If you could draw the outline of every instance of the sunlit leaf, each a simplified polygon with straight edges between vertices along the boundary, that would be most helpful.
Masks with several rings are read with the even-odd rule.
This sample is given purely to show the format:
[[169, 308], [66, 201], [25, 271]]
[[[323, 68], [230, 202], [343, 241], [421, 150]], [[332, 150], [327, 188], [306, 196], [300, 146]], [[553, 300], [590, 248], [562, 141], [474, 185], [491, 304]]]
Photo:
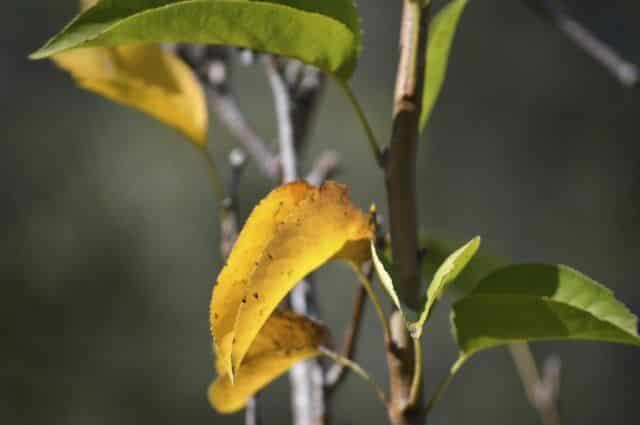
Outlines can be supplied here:
[[[507, 260], [498, 256], [491, 252], [481, 247], [469, 263], [456, 278], [455, 285], [450, 289], [458, 295], [464, 294], [470, 291], [485, 277], [499, 268], [503, 267], [507, 264]], [[429, 237], [421, 236], [420, 243], [421, 249], [425, 250], [425, 256], [423, 262], [423, 274], [424, 278], [429, 279], [433, 277], [440, 266], [460, 245], [459, 241], [455, 238]]]
[[392, 277], [387, 271], [387, 267], [382, 259], [378, 254], [374, 245], [371, 241], [371, 254], [374, 266], [379, 278], [381, 284], [393, 302], [396, 307], [402, 314], [407, 327], [411, 333], [412, 337], [417, 338], [421, 337], [423, 327], [434, 305], [441, 297], [451, 282], [453, 282], [469, 263], [477, 251], [480, 245], [480, 238], [476, 237], [447, 257], [438, 268], [434, 274], [428, 287], [424, 306], [417, 320], [410, 318], [408, 311], [404, 309], [395, 290]]
[[469, 0], [452, 0], [440, 10], [431, 22], [428, 41], [425, 76], [425, 84], [420, 121], [420, 129], [424, 128], [430, 116], [442, 88], [447, 70], [450, 51], [453, 40], [460, 17]]
[[373, 241], [370, 242], [371, 255], [373, 262], [379, 281], [397, 309], [403, 313], [403, 309], [401, 303], [395, 289], [392, 277], [387, 270], [388, 265], [386, 266], [382, 258], [378, 255], [377, 250]]
[[279, 303], [302, 278], [328, 261], [336, 258], [349, 260], [345, 255], [361, 257], [362, 253], [354, 251], [353, 242], [364, 241], [363, 249], [368, 250], [368, 242], [374, 235], [373, 223], [370, 216], [359, 209], [352, 203], [344, 186], [329, 181], [318, 189], [303, 182], [295, 182], [283, 186], [270, 193], [253, 211], [241, 232], [229, 257], [227, 264], [218, 277], [211, 302], [210, 317], [217, 353], [221, 361], [221, 370], [232, 375], [240, 366], [248, 350], [262, 326]]
[[320, 354], [318, 348], [327, 342], [328, 331], [323, 327], [301, 316], [288, 312], [275, 312], [264, 325], [249, 349], [236, 375], [233, 384], [224, 368], [217, 367], [218, 371], [218, 376], [215, 382], [209, 386], [208, 397], [213, 407], [221, 413], [233, 413], [245, 407], [249, 399], [258, 391], [286, 371], [297, 362]]
[[411, 324], [410, 329], [413, 336], [417, 338], [421, 336], [424, 324], [428, 318], [434, 305], [442, 296], [449, 284], [455, 280], [468, 264], [478, 250], [480, 245], [480, 237], [476, 237], [450, 255], [441, 265], [436, 272], [428, 286], [426, 300], [424, 307], [417, 322]]
[[623, 304], [616, 300], [610, 290], [577, 271], [563, 265], [515, 265], [496, 271], [483, 280], [472, 293], [455, 304], [452, 313], [453, 330], [463, 358], [481, 350], [513, 342], [545, 340], [584, 340], [622, 343], [640, 346], [640, 338], [637, 332], [637, 319]]
[[56, 55], [52, 58], [58, 66], [71, 73], [78, 85], [114, 101], [140, 110], [183, 133], [199, 146], [207, 144], [208, 118], [206, 100], [200, 84], [190, 68], [172, 53], [164, 51], [157, 45], [145, 45], [143, 46], [123, 46], [107, 48], [87, 48], [68, 51]]
[[333, 74], [343, 81], [348, 79], [355, 68], [360, 50], [360, 23], [352, 0], [267, 0], [261, 1], [239, 0], [104, 0], [79, 16], [30, 57], [35, 59], [47, 57], [72, 48], [165, 42], [187, 42], [201, 44], [223, 44], [249, 48], [294, 58]]

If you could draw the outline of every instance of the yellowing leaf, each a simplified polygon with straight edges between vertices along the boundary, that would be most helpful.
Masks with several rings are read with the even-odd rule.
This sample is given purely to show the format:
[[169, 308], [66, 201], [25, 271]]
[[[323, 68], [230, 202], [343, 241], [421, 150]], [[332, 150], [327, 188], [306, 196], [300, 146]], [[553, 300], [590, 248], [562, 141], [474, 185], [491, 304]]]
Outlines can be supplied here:
[[362, 253], [354, 249], [356, 241], [368, 241], [375, 235], [371, 218], [352, 203], [344, 186], [331, 182], [326, 183], [319, 189], [302, 182], [295, 182], [283, 186], [273, 191], [255, 208], [241, 232], [214, 289], [210, 311], [211, 328], [221, 371], [229, 374], [231, 379], [242, 364], [243, 360], [260, 329], [283, 298], [305, 276], [325, 263], [335, 258], [357, 261]]
[[184, 134], [199, 146], [207, 144], [208, 122], [208, 114], [206, 101], [201, 85], [189, 67], [172, 53], [165, 51], [158, 45], [136, 45], [130, 46], [86, 48], [68, 51], [55, 55], [53, 59], [58, 66], [71, 73], [78, 85], [114, 101], [140, 110]]
[[328, 333], [325, 328], [301, 316], [288, 312], [278, 312], [273, 314], [265, 324], [251, 346], [245, 357], [241, 368], [237, 373], [233, 384], [223, 368], [218, 368], [218, 378], [209, 386], [208, 397], [210, 402], [215, 409], [221, 413], [233, 413], [245, 407], [248, 400], [258, 391], [287, 370], [297, 362], [320, 354], [318, 347], [326, 342]]

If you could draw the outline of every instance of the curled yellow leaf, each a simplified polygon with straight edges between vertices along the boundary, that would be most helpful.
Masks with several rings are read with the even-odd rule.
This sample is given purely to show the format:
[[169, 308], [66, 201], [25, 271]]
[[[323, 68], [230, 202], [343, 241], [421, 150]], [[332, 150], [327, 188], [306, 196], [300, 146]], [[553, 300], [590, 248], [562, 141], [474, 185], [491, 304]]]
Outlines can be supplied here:
[[248, 401], [255, 393], [285, 372], [293, 365], [298, 362], [320, 354], [318, 347], [326, 342], [328, 333], [325, 328], [302, 316], [289, 312], [276, 311], [267, 321], [254, 341], [246, 355], [242, 366], [232, 383], [228, 374], [218, 365], [218, 378], [209, 386], [208, 397], [211, 404], [219, 413], [233, 413], [245, 407]]
[[220, 274], [213, 292], [210, 310], [210, 322], [220, 371], [233, 379], [234, 373], [244, 366], [243, 360], [263, 325], [287, 293], [305, 276], [325, 263], [335, 258], [345, 259], [352, 262], [361, 260], [363, 254], [368, 252], [368, 241], [375, 235], [371, 216], [363, 212], [352, 203], [344, 186], [329, 181], [318, 189], [304, 182], [295, 182], [280, 187], [272, 192], [255, 208], [241, 232], [225, 267]]
[[140, 110], [184, 134], [196, 144], [202, 146], [207, 143], [208, 125], [208, 113], [205, 96], [198, 80], [189, 67], [173, 53], [165, 51], [158, 45], [137, 45], [129, 46], [86, 48], [67, 51], [54, 56], [53, 60], [58, 66], [71, 74], [79, 86], [114, 101]]

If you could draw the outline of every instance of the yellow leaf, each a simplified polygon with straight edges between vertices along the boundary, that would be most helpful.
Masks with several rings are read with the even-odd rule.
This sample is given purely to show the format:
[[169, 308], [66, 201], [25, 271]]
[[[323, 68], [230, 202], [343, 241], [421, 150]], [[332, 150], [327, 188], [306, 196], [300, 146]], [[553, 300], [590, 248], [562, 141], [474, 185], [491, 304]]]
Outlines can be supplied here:
[[164, 51], [159, 45], [137, 45], [129, 46], [87, 48], [72, 50], [58, 54], [52, 59], [59, 67], [71, 73], [78, 85], [114, 101], [140, 110], [184, 134], [200, 147], [207, 144], [208, 114], [205, 96], [198, 80], [189, 67], [171, 52]]
[[209, 386], [208, 397], [210, 402], [215, 409], [221, 413], [233, 413], [245, 407], [247, 402], [255, 393], [285, 372], [297, 362], [320, 354], [318, 347], [326, 342], [328, 333], [325, 328], [301, 316], [288, 312], [277, 311], [268, 320], [254, 341], [246, 355], [241, 368], [232, 384], [226, 371], [218, 369], [218, 378]]
[[[214, 289], [210, 311], [211, 328], [221, 371], [229, 374], [231, 379], [240, 366], [244, 367], [243, 360], [260, 329], [280, 302], [295, 285], [308, 274], [333, 258], [345, 259], [352, 262], [361, 260], [363, 252], [368, 252], [368, 242], [374, 236], [373, 224], [370, 216], [359, 209], [352, 203], [344, 186], [329, 181], [318, 189], [303, 182], [294, 182], [274, 190], [255, 208], [241, 232]], [[356, 246], [362, 247], [363, 251], [357, 251]], [[358, 245], [359, 240], [367, 243]]]

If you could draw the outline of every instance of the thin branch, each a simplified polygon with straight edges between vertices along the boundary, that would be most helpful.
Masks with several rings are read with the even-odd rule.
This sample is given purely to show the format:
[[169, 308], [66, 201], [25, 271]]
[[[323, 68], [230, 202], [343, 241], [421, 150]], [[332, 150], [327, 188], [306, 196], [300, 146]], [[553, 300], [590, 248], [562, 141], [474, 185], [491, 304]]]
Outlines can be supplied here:
[[297, 162], [294, 139], [294, 133], [292, 121], [292, 105], [289, 90], [279, 68], [278, 60], [272, 56], [265, 56], [265, 66], [274, 97], [276, 117], [278, 122], [279, 141], [282, 172], [282, 181], [286, 183], [296, 180], [298, 175]]
[[[353, 301], [352, 312], [350, 321], [344, 332], [342, 350], [342, 357], [352, 360], [356, 357], [357, 343], [360, 333], [363, 315], [367, 299], [367, 291], [363, 285], [357, 285], [356, 294]], [[337, 362], [326, 372], [325, 383], [325, 388], [328, 395], [331, 395], [339, 385], [343, 382], [347, 375], [348, 369], [343, 363]]]
[[322, 153], [318, 159], [314, 163], [311, 170], [305, 178], [308, 183], [315, 186], [319, 186], [325, 181], [333, 176], [337, 170], [339, 165], [339, 158], [337, 152], [330, 150]]
[[270, 179], [277, 179], [279, 172], [279, 161], [277, 157], [271, 153], [266, 144], [247, 122], [239, 108], [233, 95], [229, 92], [223, 92], [211, 89], [209, 91], [211, 104], [217, 116], [227, 129], [232, 136], [241, 144], [251, 156], [263, 174]]
[[[309, 359], [295, 365], [289, 372], [291, 390], [294, 425], [320, 425], [327, 422], [326, 414], [324, 384], [324, 372], [318, 359]], [[285, 80], [280, 65], [275, 57], [269, 55], [265, 57], [266, 72], [270, 83], [274, 98], [279, 137], [280, 156], [282, 170], [281, 177], [284, 184], [298, 179], [297, 156], [295, 145], [292, 112], [293, 108], [291, 94]], [[313, 278], [312, 274], [305, 280], [299, 282], [290, 294], [289, 299], [293, 311], [308, 316], [317, 318], [318, 314], [314, 289], [309, 280]]]
[[612, 47], [596, 36], [592, 31], [560, 9], [552, 0], [524, 0], [524, 4], [539, 15], [548, 19], [552, 24], [569, 38], [576, 45], [607, 70], [623, 85], [630, 88], [636, 85], [640, 79], [640, 70], [636, 65], [626, 60]]
[[317, 68], [303, 64], [295, 60], [288, 60], [285, 72], [293, 101], [292, 118], [295, 146], [296, 149], [299, 153], [308, 139], [309, 130], [313, 122], [315, 116], [315, 112], [326, 82], [326, 76]]
[[261, 420], [261, 416], [259, 410], [259, 404], [258, 397], [256, 396], [248, 401], [247, 406], [245, 412], [245, 425], [261, 425], [262, 421]]
[[229, 46], [211, 45], [178, 44], [172, 47], [176, 53], [193, 69], [208, 90], [209, 97], [212, 108], [222, 123], [233, 137], [240, 143], [256, 162], [261, 172], [270, 179], [276, 179], [279, 174], [279, 162], [277, 157], [270, 151], [265, 142], [248, 123], [238, 105], [231, 88], [231, 74], [230, 57], [234, 50]]
[[357, 375], [371, 385], [380, 401], [386, 406], [387, 404], [387, 397], [384, 391], [366, 371], [358, 364], [350, 359], [340, 355], [332, 351], [325, 347], [321, 347], [320, 350], [322, 354], [328, 357], [338, 364], [353, 371]]
[[231, 177], [226, 196], [222, 204], [221, 217], [221, 251], [223, 258], [227, 258], [231, 251], [237, 237], [239, 230], [239, 223], [240, 221], [238, 209], [238, 192], [241, 176], [246, 164], [246, 156], [240, 149], [233, 149], [229, 156], [229, 163], [231, 167]]
[[373, 276], [372, 272], [366, 274], [361, 271], [363, 270], [355, 269], [361, 284], [365, 289], [375, 308], [378, 317], [383, 329], [385, 344], [390, 340], [392, 333], [391, 328], [381, 301], [373, 288], [371, 277]]
[[523, 385], [528, 400], [532, 407], [538, 411], [541, 420], [544, 425], [561, 425], [562, 421], [556, 405], [559, 394], [561, 364], [559, 358], [554, 356], [550, 357], [545, 363], [542, 378], [541, 377], [534, 356], [527, 342], [511, 344], [509, 347], [510, 352]]

